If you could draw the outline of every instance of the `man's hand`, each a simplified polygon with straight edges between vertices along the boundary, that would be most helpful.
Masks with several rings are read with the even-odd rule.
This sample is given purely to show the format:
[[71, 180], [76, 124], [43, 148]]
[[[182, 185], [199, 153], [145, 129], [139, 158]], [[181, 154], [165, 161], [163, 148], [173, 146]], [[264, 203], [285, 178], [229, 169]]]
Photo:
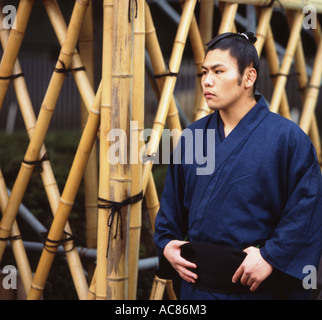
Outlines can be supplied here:
[[258, 248], [253, 247], [249, 247], [244, 250], [247, 254], [247, 255], [242, 263], [236, 271], [232, 278], [232, 282], [236, 283], [240, 279], [241, 284], [246, 285], [250, 287], [250, 291], [255, 291], [258, 287], [273, 271], [273, 267], [267, 262], [263, 259]]
[[181, 251], [180, 246], [188, 242], [184, 241], [172, 240], [166, 245], [164, 249], [163, 254], [165, 257], [171, 264], [176, 271], [177, 271], [181, 278], [188, 282], [196, 283], [195, 282], [196, 278], [197, 280], [197, 275], [186, 268], [197, 268], [196, 264], [192, 263], [181, 257]]

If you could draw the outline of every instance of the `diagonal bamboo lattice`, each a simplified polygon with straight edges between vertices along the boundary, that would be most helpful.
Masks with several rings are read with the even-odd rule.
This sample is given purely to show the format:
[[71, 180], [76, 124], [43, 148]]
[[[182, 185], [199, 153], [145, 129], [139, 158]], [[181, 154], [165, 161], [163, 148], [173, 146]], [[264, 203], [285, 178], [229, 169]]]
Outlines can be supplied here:
[[[58, 247], [57, 243], [63, 245], [77, 294], [79, 299], [137, 299], [138, 267], [143, 208], [142, 193], [149, 215], [153, 234], [155, 218], [159, 208], [159, 201], [153, 174], [153, 155], [158, 152], [163, 131], [167, 125], [173, 134], [173, 147], [177, 143], [182, 127], [175, 97], [175, 89], [186, 46], [190, 45], [196, 70], [192, 122], [206, 115], [209, 111], [203, 98], [200, 82], [201, 68], [205, 52], [204, 44], [216, 34], [231, 31], [240, 32], [236, 17], [241, 6], [251, 5], [255, 7], [257, 25], [255, 32], [258, 39], [255, 45], [260, 57], [266, 59], [272, 79], [273, 93], [265, 98], [269, 101], [271, 110], [289, 118], [291, 114], [286, 87], [292, 68], [298, 72], [297, 80], [301, 95], [302, 110], [298, 125], [312, 138], [321, 164], [321, 144], [317, 114], [322, 72], [322, 37], [319, 22], [310, 30], [304, 30], [303, 23], [306, 17], [302, 0], [281, 0], [277, 1], [257, 0], [221, 0], [218, 4], [213, 0], [180, 0], [181, 14], [168, 65], [162, 52], [150, 7], [154, 1], [124, 1], [102, 0], [103, 24], [101, 76], [100, 84], [95, 93], [93, 58], [94, 45], [93, 16], [93, 2], [89, 0], [77, 0], [67, 27], [57, 0], [42, 0], [43, 4], [61, 47], [57, 62], [37, 119], [34, 113], [24, 77], [11, 78], [23, 72], [18, 60], [18, 56], [35, 1], [21, 0], [17, 9], [16, 26], [10, 31], [1, 29], [1, 42], [4, 50], [0, 66], [0, 107], [1, 111], [11, 79], [13, 84], [30, 141], [10, 196], [7, 192], [5, 178], [0, 170], [0, 208], [2, 215], [0, 225], [0, 260], [2, 262], [8, 239], [12, 244], [12, 248], [28, 299], [41, 299]], [[81, 111], [83, 132], [63, 191], [60, 196], [50, 160], [43, 157], [47, 154], [44, 142], [67, 72], [71, 71], [82, 101]], [[16, 219], [19, 208], [35, 167], [40, 159], [43, 168], [41, 175], [53, 215], [52, 223], [39, 262], [33, 276]], [[85, 186], [86, 240], [87, 248], [97, 248], [97, 260], [88, 271], [90, 275], [86, 278], [81, 259], [71, 237], [72, 233], [68, 219], [83, 177]], [[130, 136], [138, 137], [143, 133], [145, 125], [145, 58], [145, 52], [149, 57], [155, 78], [150, 80], [159, 104], [154, 118], [152, 134], [148, 143], [131, 144]], [[272, 20], [275, 10], [282, 14], [289, 28], [285, 52], [280, 60], [274, 37]], [[125, 144], [120, 146], [119, 152], [128, 155], [125, 163], [111, 163], [107, 156], [111, 145], [109, 136], [113, 129], [120, 129], [126, 133]], [[162, 299], [166, 289], [170, 299], [176, 299], [170, 281], [155, 277], [151, 287], [150, 300]], [[315, 38], [315, 57], [310, 76], [307, 71], [302, 39], [304, 31]], [[322, 9], [320, 1], [313, 0], [305, 2], [320, 16]], [[140, 161], [140, 152], [143, 148], [147, 161]], [[214, 9], [221, 13], [219, 18], [214, 15]], [[196, 7], [199, 7], [199, 17], [195, 17]], [[96, 151], [96, 140], [100, 145]], [[219, 27], [214, 31], [215, 23]]]

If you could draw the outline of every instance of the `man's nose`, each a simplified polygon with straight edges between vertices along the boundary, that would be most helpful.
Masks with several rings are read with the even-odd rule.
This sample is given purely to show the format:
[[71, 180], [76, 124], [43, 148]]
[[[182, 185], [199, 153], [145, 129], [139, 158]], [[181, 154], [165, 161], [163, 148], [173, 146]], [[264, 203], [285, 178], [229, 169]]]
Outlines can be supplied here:
[[214, 82], [211, 76], [208, 74], [208, 76], [207, 74], [203, 80], [203, 83], [205, 87], [212, 87], [214, 84]]

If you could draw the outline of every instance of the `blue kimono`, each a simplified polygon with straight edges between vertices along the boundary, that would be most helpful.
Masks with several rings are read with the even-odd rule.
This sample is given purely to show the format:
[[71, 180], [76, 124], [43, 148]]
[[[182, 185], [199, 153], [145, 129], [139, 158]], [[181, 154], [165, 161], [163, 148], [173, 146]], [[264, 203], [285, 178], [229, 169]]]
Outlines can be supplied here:
[[[191, 124], [186, 130], [190, 130], [193, 139], [181, 138], [180, 143], [181, 163], [172, 161], [168, 169], [163, 193], [160, 202], [160, 209], [156, 218], [154, 240], [161, 260], [163, 249], [170, 240], [183, 240], [187, 237], [192, 242], [206, 242], [227, 245], [242, 250], [250, 246], [259, 246], [262, 257], [276, 269], [292, 278], [302, 280], [307, 274], [303, 273], [303, 268], [307, 265], [318, 267], [322, 246], [322, 187], [321, 172], [314, 148], [308, 136], [293, 122], [277, 114], [270, 112], [264, 100], [261, 96], [257, 103], [243, 118], [226, 138], [222, 137], [222, 128], [220, 122], [220, 116], [217, 111]], [[272, 292], [251, 293], [243, 295], [231, 295], [220, 293], [202, 291], [182, 280], [180, 299], [273, 299], [277, 297]], [[213, 172], [206, 174], [197, 174], [197, 169], [202, 167], [194, 156], [193, 161], [187, 161], [186, 153], [187, 149], [195, 151], [198, 144], [193, 141], [201, 128], [203, 132], [203, 149], [205, 157], [212, 147], [215, 151], [215, 166]], [[297, 281], [301, 284], [291, 290], [281, 282], [279, 290], [284, 292], [283, 299], [303, 299], [309, 297], [309, 292], [303, 288], [301, 281]], [[207, 141], [207, 129], [215, 129], [215, 141]]]

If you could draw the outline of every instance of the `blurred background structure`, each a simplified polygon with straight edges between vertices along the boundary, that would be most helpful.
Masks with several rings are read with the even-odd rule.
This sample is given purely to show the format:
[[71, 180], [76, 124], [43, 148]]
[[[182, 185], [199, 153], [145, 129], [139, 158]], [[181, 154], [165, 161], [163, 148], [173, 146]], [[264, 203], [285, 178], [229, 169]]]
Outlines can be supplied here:
[[[322, 97], [321, 93], [322, 59], [322, 2], [316, 0], [279, 0], [145, 0], [20, 0], [4, 1], [0, 2], [2, 57], [0, 68], [0, 208], [1, 215], [0, 231], [0, 299], [175, 299], [170, 283], [154, 276], [157, 261], [153, 240], [153, 222], [158, 209], [158, 200], [162, 193], [166, 164], [149, 162], [132, 164], [109, 164], [106, 155], [109, 147], [108, 134], [111, 129], [119, 128], [127, 132], [128, 158], [135, 148], [143, 148], [143, 144], [132, 146], [129, 139], [131, 129], [138, 133], [148, 128], [154, 128], [145, 152], [150, 156], [158, 152], [164, 128], [182, 130], [192, 122], [208, 113], [200, 88], [200, 75], [205, 43], [217, 34], [228, 31], [240, 32], [253, 31], [258, 39], [256, 44], [261, 60], [258, 90], [265, 98], [272, 111], [277, 112], [299, 124], [314, 142], [321, 165]], [[18, 272], [17, 288], [5, 289], [1, 285], [8, 274], [5, 267], [11, 264]], [[313, 299], [321, 299], [321, 275]], [[130, 201], [117, 208], [111, 208], [110, 200], [119, 203], [126, 200]], [[138, 129], [129, 127], [132, 120], [137, 121]], [[122, 233], [117, 232], [121, 223]]]

